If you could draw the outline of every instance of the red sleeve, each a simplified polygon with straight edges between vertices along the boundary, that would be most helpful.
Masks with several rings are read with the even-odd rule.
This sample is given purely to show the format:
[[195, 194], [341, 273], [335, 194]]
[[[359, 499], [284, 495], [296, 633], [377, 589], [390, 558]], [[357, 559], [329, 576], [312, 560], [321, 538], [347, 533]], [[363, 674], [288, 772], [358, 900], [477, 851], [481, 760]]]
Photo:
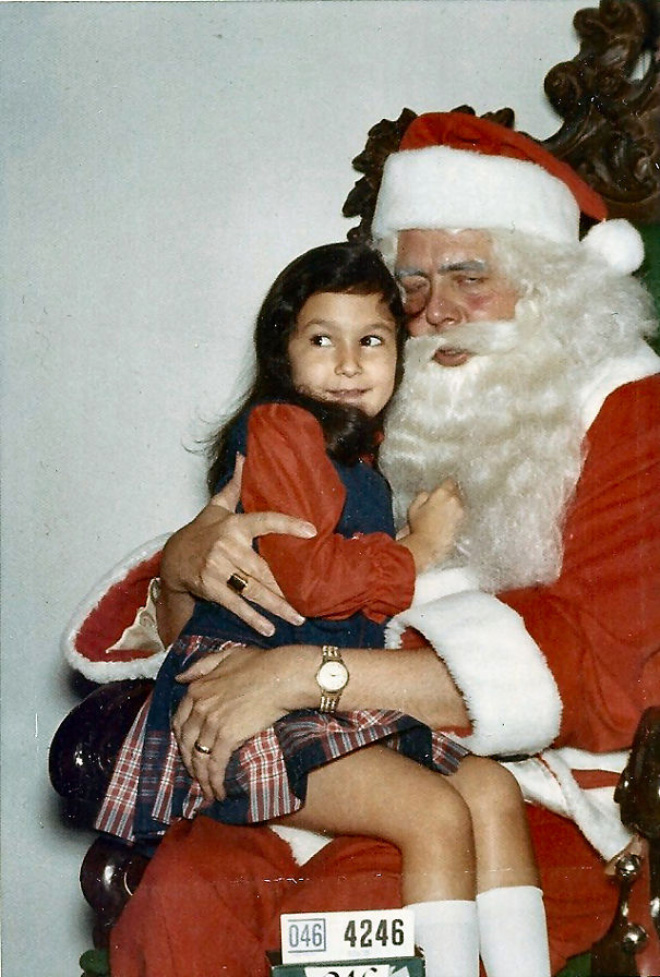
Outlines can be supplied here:
[[542, 649], [559, 687], [564, 706], [560, 743], [598, 751], [616, 749], [631, 743], [642, 709], [660, 699], [660, 377], [656, 376], [621, 388], [607, 399], [587, 438], [588, 455], [565, 530], [565, 554], [561, 576], [552, 586], [523, 589], [503, 595], [503, 599], [523, 616], [528, 631]]
[[317, 527], [317, 536], [310, 541], [281, 535], [262, 536], [259, 543], [260, 554], [266, 559], [288, 600], [305, 616], [342, 619], [360, 610], [373, 620], [380, 621], [408, 607], [411, 603], [415, 580], [414, 563], [410, 552], [382, 532], [348, 539], [335, 532], [345, 502], [345, 488], [327, 455], [320, 425], [308, 412], [290, 405], [270, 404], [253, 409], [249, 420], [247, 457], [242, 479], [242, 502], [246, 511], [279, 511], [306, 519]]

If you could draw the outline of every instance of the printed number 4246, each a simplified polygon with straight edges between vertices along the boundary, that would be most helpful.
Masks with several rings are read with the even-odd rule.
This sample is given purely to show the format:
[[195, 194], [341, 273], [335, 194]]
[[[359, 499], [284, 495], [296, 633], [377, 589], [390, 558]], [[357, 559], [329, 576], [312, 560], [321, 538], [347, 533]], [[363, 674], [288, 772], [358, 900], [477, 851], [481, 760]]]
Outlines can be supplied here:
[[344, 941], [353, 948], [358, 946], [362, 948], [397, 946], [402, 946], [404, 939], [403, 919], [394, 918], [389, 920], [383, 919], [377, 922], [369, 919], [363, 919], [358, 921], [350, 920], [347, 925], [344, 934]]

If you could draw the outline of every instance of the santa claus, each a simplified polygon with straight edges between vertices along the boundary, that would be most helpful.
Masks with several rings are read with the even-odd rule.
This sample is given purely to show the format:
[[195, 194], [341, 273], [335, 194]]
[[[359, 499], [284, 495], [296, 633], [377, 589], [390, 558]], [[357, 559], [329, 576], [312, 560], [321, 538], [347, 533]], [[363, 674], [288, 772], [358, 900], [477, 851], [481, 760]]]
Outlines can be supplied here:
[[[660, 698], [660, 361], [644, 340], [654, 331], [648, 296], [632, 275], [643, 259], [640, 237], [626, 221], [607, 221], [603, 202], [576, 175], [530, 140], [493, 123], [453, 113], [418, 117], [386, 164], [373, 223], [374, 240], [400, 282], [409, 319], [405, 377], [388, 420], [380, 462], [391, 484], [401, 520], [412, 497], [451, 476], [459, 485], [468, 514], [451, 563], [418, 579], [414, 605], [390, 624], [390, 645], [426, 641], [428, 653], [395, 696], [378, 659], [351, 667], [351, 681], [407, 713], [434, 717], [437, 725], [470, 726], [463, 738], [472, 751], [503, 758], [524, 785], [542, 878], [555, 968], [603, 934], [617, 898], [602, 869], [630, 840], [618, 817], [611, 790], [644, 707]], [[265, 974], [265, 950], [277, 944], [277, 917], [281, 912], [397, 905], [398, 853], [386, 844], [362, 839], [315, 839], [266, 828], [231, 828], [202, 819], [171, 828], [113, 934], [113, 975]], [[146, 550], [88, 598], [72, 622], [65, 642], [71, 663], [95, 680], [154, 672], [173, 625], [198, 596], [220, 601], [262, 628], [255, 602], [296, 620], [249, 544], [261, 532], [306, 532], [306, 528], [275, 514], [231, 516], [215, 502], [165, 545], [160, 584], [135, 623], [108, 642], [98, 635], [128, 614], [128, 602], [117, 615], [117, 584], [143, 580]], [[208, 777], [221, 779], [228, 705], [239, 694], [218, 668], [192, 683], [178, 730], [183, 753], [201, 737], [215, 744]], [[258, 699], [269, 693], [249, 664], [240, 679], [240, 709], [258, 717]], [[288, 657], [282, 654], [278, 688], [292, 680]], [[595, 224], [580, 241], [580, 214]], [[310, 675], [318, 665], [314, 649], [309, 649]], [[648, 955], [644, 973], [659, 972]]]

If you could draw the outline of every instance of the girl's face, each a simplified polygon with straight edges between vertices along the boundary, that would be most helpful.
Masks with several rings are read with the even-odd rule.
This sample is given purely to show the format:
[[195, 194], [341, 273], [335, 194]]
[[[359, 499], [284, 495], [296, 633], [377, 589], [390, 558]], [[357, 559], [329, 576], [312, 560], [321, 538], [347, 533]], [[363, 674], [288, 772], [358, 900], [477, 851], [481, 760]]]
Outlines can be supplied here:
[[298, 391], [320, 400], [327, 400], [359, 407], [370, 417], [377, 415], [391, 399], [394, 386], [397, 357], [396, 324], [387, 306], [379, 294], [362, 294], [318, 292], [312, 295], [301, 309], [290, 337], [288, 348], [293, 384]]

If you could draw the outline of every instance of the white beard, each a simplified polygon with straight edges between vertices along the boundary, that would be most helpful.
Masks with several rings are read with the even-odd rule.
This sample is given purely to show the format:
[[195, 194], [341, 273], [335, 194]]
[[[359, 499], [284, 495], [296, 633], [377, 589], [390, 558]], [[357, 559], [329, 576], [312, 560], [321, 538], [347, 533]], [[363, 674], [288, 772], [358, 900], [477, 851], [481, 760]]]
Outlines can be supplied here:
[[[445, 477], [457, 481], [467, 512], [451, 563], [469, 563], [483, 588], [494, 592], [555, 580], [560, 571], [563, 555], [562, 531], [567, 508], [582, 468], [584, 428], [578, 410], [579, 379], [584, 373], [584, 362], [578, 368], [569, 350], [552, 335], [536, 305], [521, 301], [514, 321], [462, 325], [444, 335], [411, 339], [406, 343], [404, 379], [387, 417], [379, 464], [392, 486], [397, 523], [405, 524], [407, 508], [418, 492], [435, 488]], [[473, 351], [473, 357], [461, 367], [443, 367], [431, 359], [440, 345]]]

